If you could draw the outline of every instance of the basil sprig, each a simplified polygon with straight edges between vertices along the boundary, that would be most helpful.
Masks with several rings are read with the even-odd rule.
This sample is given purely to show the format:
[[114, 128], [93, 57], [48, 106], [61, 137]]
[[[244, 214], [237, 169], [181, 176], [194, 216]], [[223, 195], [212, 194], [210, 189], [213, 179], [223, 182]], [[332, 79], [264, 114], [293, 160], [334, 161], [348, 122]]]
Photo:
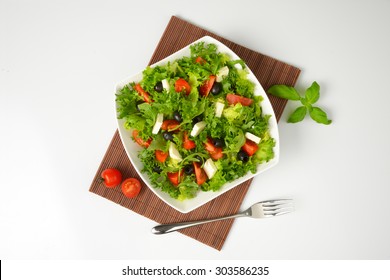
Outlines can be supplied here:
[[286, 99], [294, 101], [300, 101], [302, 105], [295, 109], [293, 113], [289, 116], [288, 121], [290, 123], [296, 123], [302, 121], [305, 117], [308, 111], [311, 118], [318, 123], [328, 125], [332, 122], [328, 117], [325, 111], [318, 107], [313, 105], [319, 100], [320, 94], [320, 87], [318, 83], [314, 81], [310, 87], [306, 91], [304, 96], [301, 96], [297, 90], [293, 87], [288, 86], [284, 85], [274, 85], [269, 88], [268, 93], [275, 96]]

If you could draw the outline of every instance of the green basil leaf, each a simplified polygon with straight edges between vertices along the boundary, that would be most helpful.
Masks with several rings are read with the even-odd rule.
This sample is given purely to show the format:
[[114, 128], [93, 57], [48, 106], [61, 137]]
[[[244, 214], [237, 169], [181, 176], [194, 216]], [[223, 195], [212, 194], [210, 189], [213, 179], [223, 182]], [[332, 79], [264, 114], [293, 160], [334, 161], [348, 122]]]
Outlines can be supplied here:
[[293, 87], [288, 86], [284, 85], [273, 85], [268, 89], [268, 93], [275, 96], [286, 99], [293, 100], [300, 100], [300, 96], [297, 90]]
[[303, 105], [307, 107], [310, 105], [311, 105], [306, 98], [307, 97], [301, 97], [300, 102], [301, 100], [302, 105]]
[[300, 106], [291, 114], [288, 120], [289, 123], [296, 123], [302, 121], [306, 115], [307, 109], [305, 106]]
[[318, 100], [320, 96], [320, 87], [318, 83], [317, 82], [313, 82], [311, 86], [306, 90], [305, 95], [306, 100], [309, 104], [313, 104], [318, 101]]
[[327, 115], [323, 110], [318, 107], [313, 107], [311, 111], [309, 112], [312, 119], [316, 121], [317, 123], [326, 124], [324, 125], [329, 125], [332, 121], [328, 119]]

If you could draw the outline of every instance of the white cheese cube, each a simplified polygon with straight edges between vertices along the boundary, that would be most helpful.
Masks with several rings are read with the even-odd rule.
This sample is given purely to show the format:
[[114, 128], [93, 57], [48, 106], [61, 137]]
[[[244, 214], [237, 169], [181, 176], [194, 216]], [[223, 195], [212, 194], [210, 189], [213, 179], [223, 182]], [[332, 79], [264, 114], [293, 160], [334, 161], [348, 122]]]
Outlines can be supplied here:
[[209, 179], [210, 179], [214, 176], [218, 169], [211, 158], [209, 158], [204, 164], [204, 169]]
[[190, 134], [193, 137], [195, 137], [200, 134], [201, 131], [205, 128], [206, 124], [206, 122], [205, 121], [201, 121], [197, 123], [196, 123], [193, 128]]
[[219, 118], [221, 117], [225, 104], [220, 102], [216, 102], [215, 107], [215, 116]]
[[177, 149], [175, 144], [171, 142], [169, 148], [169, 156], [173, 159], [178, 161], [178, 162], [182, 161], [182, 158], [178, 150]]
[[165, 79], [161, 81], [162, 83], [163, 88], [166, 89], [167, 93], [169, 91], [170, 87], [169, 83], [167, 79]]
[[259, 144], [261, 140], [262, 139], [253, 134], [248, 132], [246, 132], [245, 135], [246, 138], [256, 143], [257, 144]]
[[223, 78], [229, 74], [229, 68], [227, 66], [223, 66], [225, 67], [220, 68], [217, 74], [216, 75], [216, 80], [217, 82], [221, 82]]
[[157, 134], [159, 131], [163, 122], [163, 115], [162, 113], [158, 113], [157, 116], [156, 121], [153, 128], [152, 133], [153, 134]]
[[234, 66], [236, 69], [241, 70], [243, 69], [241, 64], [240, 63], [236, 63]]

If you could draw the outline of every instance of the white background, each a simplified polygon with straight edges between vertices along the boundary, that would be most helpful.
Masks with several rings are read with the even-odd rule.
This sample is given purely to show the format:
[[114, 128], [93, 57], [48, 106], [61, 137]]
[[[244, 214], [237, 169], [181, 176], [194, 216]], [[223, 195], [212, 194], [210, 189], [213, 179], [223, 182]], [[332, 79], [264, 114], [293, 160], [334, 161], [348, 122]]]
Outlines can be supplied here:
[[[390, 187], [389, 111], [390, 95], [388, 84], [390, 73], [390, 2], [386, 0], [366, 1], [254, 1], [204, 1], [156, 1], [43, 1], [0, 0], [0, 234], [0, 259], [312, 259], [390, 259]], [[281, 159], [278, 165], [255, 179], [243, 204], [244, 208], [259, 200], [280, 197], [294, 198], [296, 207], [295, 213], [273, 219], [263, 220], [238, 219], [235, 223], [221, 252], [178, 233], [161, 236], [151, 235], [150, 230], [156, 223], [87, 191], [116, 129], [114, 102], [114, 85], [119, 81], [143, 69], [147, 64], [172, 14], [178, 16], [233, 41], [296, 66], [303, 70], [296, 86], [302, 91], [315, 80], [321, 85], [321, 96], [318, 105], [327, 111], [333, 122], [330, 126], [319, 125], [307, 118], [300, 124], [287, 124], [286, 119], [297, 104], [290, 101], [280, 122]]]

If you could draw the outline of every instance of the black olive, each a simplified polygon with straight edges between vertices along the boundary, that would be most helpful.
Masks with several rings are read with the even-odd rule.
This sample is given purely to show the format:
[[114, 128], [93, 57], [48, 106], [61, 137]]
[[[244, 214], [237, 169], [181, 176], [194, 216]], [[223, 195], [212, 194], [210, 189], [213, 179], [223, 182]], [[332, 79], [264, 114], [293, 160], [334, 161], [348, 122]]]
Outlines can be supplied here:
[[198, 155], [197, 156], [196, 154], [195, 159], [197, 159], [200, 164], [202, 165], [204, 161], [203, 158]]
[[153, 168], [153, 172], [155, 172], [159, 174], [161, 173], [162, 169], [158, 166], [154, 166]]
[[159, 83], [158, 81], [154, 87], [154, 90], [158, 92], [162, 92], [163, 90], [163, 86], [161, 81], [159, 81]]
[[237, 159], [244, 162], [244, 163], [248, 161], [249, 159], [249, 157], [247, 153], [241, 150], [242, 151], [238, 152], [237, 157]]
[[218, 138], [214, 138], [213, 137], [212, 142], [215, 147], [220, 147], [220, 148], [224, 146], [224, 141], [222, 139]]
[[186, 175], [190, 175], [194, 173], [194, 168], [192, 164], [188, 164], [190, 165], [186, 165], [184, 168], [184, 171]]
[[214, 95], [216, 95], [220, 93], [222, 89], [222, 84], [219, 82], [214, 82], [214, 83], [211, 89], [211, 93]]
[[178, 111], [175, 111], [173, 115], [173, 117], [176, 121], [181, 122], [182, 122], [182, 117]]
[[173, 140], [173, 134], [170, 132], [164, 132], [163, 134], [163, 138], [168, 141]]
[[193, 122], [194, 124], [199, 122], [203, 120], [202, 115], [199, 115], [193, 118]]

